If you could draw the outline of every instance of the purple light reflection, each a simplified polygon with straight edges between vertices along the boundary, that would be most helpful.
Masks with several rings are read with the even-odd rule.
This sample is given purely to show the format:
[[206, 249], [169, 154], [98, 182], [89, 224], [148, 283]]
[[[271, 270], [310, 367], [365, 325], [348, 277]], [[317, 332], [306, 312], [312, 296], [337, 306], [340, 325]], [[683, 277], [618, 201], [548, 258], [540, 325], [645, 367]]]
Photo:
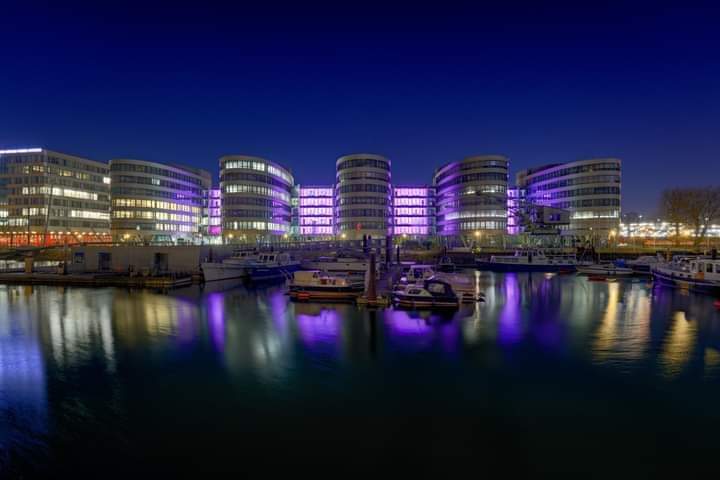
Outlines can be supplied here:
[[213, 345], [218, 352], [224, 351], [225, 343], [225, 329], [224, 306], [224, 296], [220, 293], [213, 293], [209, 295], [207, 302], [208, 308], [208, 326]]
[[513, 273], [506, 273], [504, 280], [504, 286], [505, 302], [499, 317], [498, 336], [500, 343], [505, 344], [513, 344], [519, 342], [522, 336], [520, 320], [521, 300], [520, 292], [517, 275]]
[[297, 315], [297, 323], [299, 335], [301, 339], [306, 345], [311, 347], [321, 343], [335, 343], [340, 331], [340, 318], [337, 310], [323, 308], [318, 315], [300, 314]]

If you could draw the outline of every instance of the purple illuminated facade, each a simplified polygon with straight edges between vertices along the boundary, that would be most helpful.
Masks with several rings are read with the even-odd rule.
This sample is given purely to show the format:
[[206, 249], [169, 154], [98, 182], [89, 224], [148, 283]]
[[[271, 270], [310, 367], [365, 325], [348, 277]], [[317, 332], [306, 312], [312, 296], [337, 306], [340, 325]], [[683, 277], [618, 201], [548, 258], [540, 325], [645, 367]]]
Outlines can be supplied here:
[[302, 185], [297, 187], [298, 234], [302, 237], [307, 237], [311, 239], [328, 238], [334, 236], [334, 189], [332, 185]]
[[208, 196], [208, 235], [214, 237], [222, 235], [222, 210], [221, 190], [218, 188], [209, 189]]
[[435, 234], [435, 207], [434, 188], [425, 186], [398, 186], [393, 188], [393, 229], [395, 235], [410, 236], [429, 236]]
[[507, 206], [508, 210], [507, 229], [507, 233], [511, 235], [516, 235], [521, 232], [520, 223], [520, 219], [518, 214], [521, 201], [521, 195], [523, 194], [523, 190], [517, 187], [508, 188], [507, 195]]

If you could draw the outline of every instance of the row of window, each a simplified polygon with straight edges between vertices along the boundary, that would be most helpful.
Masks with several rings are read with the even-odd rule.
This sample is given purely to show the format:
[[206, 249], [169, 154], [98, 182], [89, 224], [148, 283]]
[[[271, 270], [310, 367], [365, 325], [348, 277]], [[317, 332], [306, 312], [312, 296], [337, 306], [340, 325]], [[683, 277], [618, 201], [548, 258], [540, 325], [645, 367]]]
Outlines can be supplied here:
[[329, 198], [323, 197], [319, 198], [300, 198], [298, 203], [302, 206], [332, 206], [334, 202], [332, 197]]
[[393, 204], [396, 206], [430, 206], [434, 205], [434, 201], [432, 198], [422, 197], [395, 197], [393, 200]]
[[111, 191], [113, 197], [117, 196], [134, 197], [146, 197], [159, 198], [183, 201], [192, 205], [202, 205], [203, 199], [204, 198], [193, 195], [188, 195], [184, 192], [137, 188], [113, 185]]
[[159, 167], [155, 167], [147, 165], [119, 162], [112, 162], [110, 166], [110, 172], [131, 172], [162, 176], [163, 177], [178, 180], [200, 186], [204, 183], [201, 179], [196, 176], [181, 173], [168, 169]]
[[292, 188], [291, 184], [286, 183], [271, 176], [263, 174], [244, 172], [227, 172], [229, 173], [224, 173], [220, 176], [220, 180], [222, 183], [242, 181], [247, 181], [267, 184], [276, 186], [286, 191], [291, 192]]
[[388, 185], [366, 184], [351, 184], [349, 185], [343, 185], [337, 188], [337, 192], [340, 194], [352, 193], [361, 192], [373, 192], [377, 193], [390, 194], [390, 188]]
[[531, 194], [537, 192], [570, 186], [586, 184], [621, 183], [621, 177], [618, 175], [594, 175], [592, 176], [584, 176], [564, 179], [532, 187], [527, 189], [527, 192]]
[[289, 231], [289, 225], [275, 222], [251, 221], [225, 221], [223, 227], [226, 230], [263, 230], [285, 232]]
[[385, 160], [380, 160], [368, 158], [352, 158], [344, 161], [337, 166], [337, 171], [342, 170], [350, 168], [376, 168], [390, 171], [390, 163]]
[[44, 163], [48, 163], [54, 165], [61, 165], [72, 169], [85, 171], [99, 174], [104, 176], [108, 175], [108, 168], [83, 161], [58, 157], [53, 155], [45, 156], [44, 154], [28, 155], [21, 155], [13, 154], [11, 155], [0, 155], [0, 166], [5, 164]]
[[196, 214], [200, 213], [200, 207], [172, 202], [157, 200], [126, 198], [113, 198], [112, 203], [113, 207], [134, 208], [145, 208], [161, 210], [181, 211]]
[[197, 196], [202, 196], [203, 192], [202, 189], [193, 187], [162, 179], [157, 178], [120, 175], [114, 175], [112, 178], [112, 184], [127, 184], [150, 185], [157, 186], [183, 192], [187, 193], [191, 193]]
[[620, 206], [620, 198], [602, 198], [600, 199], [588, 199], [578, 200], [559, 202], [552, 202], [551, 206], [556, 208], [565, 209], [581, 207], [591, 207], [614, 206]]
[[333, 225], [333, 217], [300, 217], [300, 225]]
[[481, 182], [503, 182], [506, 184], [508, 181], [508, 175], [505, 173], [483, 172], [479, 173], [463, 174], [437, 183], [438, 188], [444, 188], [453, 185], [470, 183]]
[[543, 193], [541, 194], [535, 194], [530, 197], [531, 198], [538, 201], [571, 197], [591, 195], [620, 195], [620, 187], [588, 187], [586, 188], [582, 188], [571, 190], [563, 190]]
[[241, 209], [233, 210], [225, 209], [222, 215], [226, 218], [261, 218], [268, 219], [287, 218], [289, 222], [290, 214], [285, 215], [277, 214], [279, 213], [268, 210], [253, 210]]
[[279, 191], [272, 188], [258, 185], [236, 184], [229, 184], [222, 187], [223, 193], [230, 194], [243, 193], [247, 193], [266, 196], [280, 199], [289, 204], [290, 200], [290, 196], [288, 193]]
[[236, 169], [253, 170], [263, 172], [267, 171], [269, 174], [282, 179], [287, 183], [291, 185], [294, 183], [293, 177], [284, 170], [273, 165], [262, 162], [249, 160], [228, 160], [222, 163], [222, 169]]
[[133, 219], [156, 220], [160, 220], [199, 224], [200, 222], [200, 217], [177, 213], [173, 213], [151, 210], [112, 210], [112, 217], [116, 219]]
[[536, 175], [532, 169], [528, 171], [527, 185], [530, 185], [548, 180], [554, 178], [570, 175], [590, 172], [621, 171], [620, 162], [600, 162], [590, 164], [570, 167], [559, 168], [550, 172]]
[[341, 218], [364, 217], [372, 217], [383, 218], [388, 216], [389, 212], [383, 209], [345, 209], [338, 211], [338, 217]]
[[389, 225], [387, 222], [370, 222], [365, 221], [361, 222], [338, 222], [338, 230], [343, 231], [363, 229], [370, 230], [387, 230]]
[[364, 171], [365, 170], [355, 170], [344, 173], [340, 173], [337, 177], [337, 180], [341, 183], [349, 181], [366, 180], [375, 180], [390, 183], [390, 176], [389, 172]]
[[490, 218], [494, 217], [499, 218], [507, 218], [507, 211], [503, 210], [462, 210], [460, 211], [452, 211], [442, 216], [442, 219], [449, 221], [460, 219], [469, 218]]
[[338, 198], [337, 203], [339, 206], [352, 205], [381, 205], [385, 206], [390, 204], [390, 199], [386, 197], [373, 197], [351, 196], [346, 197], [342, 197]]
[[435, 183], [442, 183], [442, 180], [460, 171], [464, 171], [478, 169], [502, 169], [507, 171], [509, 162], [501, 160], [472, 160], [474, 161], [459, 162], [450, 166], [447, 170], [435, 177]]
[[99, 197], [97, 193], [71, 189], [56, 187], [52, 187], [52, 191], [49, 186], [44, 186], [40, 187], [22, 187], [22, 195], [48, 195], [52, 192], [53, 196], [72, 198], [87, 200], [93, 200], [97, 201]]

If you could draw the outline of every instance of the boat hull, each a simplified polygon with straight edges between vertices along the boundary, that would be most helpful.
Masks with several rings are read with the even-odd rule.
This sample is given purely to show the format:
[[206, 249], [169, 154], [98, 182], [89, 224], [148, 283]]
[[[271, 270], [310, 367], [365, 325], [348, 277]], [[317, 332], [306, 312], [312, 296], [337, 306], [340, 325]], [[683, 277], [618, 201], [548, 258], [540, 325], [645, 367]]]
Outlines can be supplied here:
[[681, 277], [668, 273], [657, 270], [653, 270], [652, 273], [653, 277], [658, 284], [673, 288], [678, 288], [701, 293], [720, 295], [720, 285], [714, 282], [691, 278]]
[[300, 269], [299, 264], [288, 264], [290, 265], [274, 266], [250, 266], [246, 268], [248, 279], [253, 282], [272, 281], [285, 279], [292, 273]]
[[289, 295], [292, 299], [302, 301], [314, 300], [317, 301], [351, 301], [363, 294], [363, 286], [330, 287], [322, 286], [290, 286]]
[[533, 264], [529, 263], [525, 264], [517, 263], [505, 263], [497, 262], [481, 261], [476, 263], [477, 269], [496, 272], [560, 272], [565, 271], [572, 272], [576, 271], [576, 266], [571, 264]]
[[246, 278], [248, 274], [246, 269], [244, 266], [236, 265], [231, 265], [220, 263], [202, 263], [201, 267], [203, 274], [204, 281], [207, 282]]

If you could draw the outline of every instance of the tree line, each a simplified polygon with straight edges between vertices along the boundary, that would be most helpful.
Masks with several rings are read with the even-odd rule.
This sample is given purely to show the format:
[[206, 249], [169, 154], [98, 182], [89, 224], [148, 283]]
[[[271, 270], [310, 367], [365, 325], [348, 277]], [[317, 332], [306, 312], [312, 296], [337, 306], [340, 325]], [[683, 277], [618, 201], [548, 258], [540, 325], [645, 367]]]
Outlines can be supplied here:
[[699, 246], [707, 234], [707, 230], [712, 223], [720, 220], [720, 187], [697, 187], [693, 188], [677, 188], [667, 189], [662, 192], [660, 203], [660, 211], [663, 218], [671, 224], [675, 233], [676, 243], [680, 238], [680, 228], [681, 224], [688, 226], [693, 230], [695, 247]]

